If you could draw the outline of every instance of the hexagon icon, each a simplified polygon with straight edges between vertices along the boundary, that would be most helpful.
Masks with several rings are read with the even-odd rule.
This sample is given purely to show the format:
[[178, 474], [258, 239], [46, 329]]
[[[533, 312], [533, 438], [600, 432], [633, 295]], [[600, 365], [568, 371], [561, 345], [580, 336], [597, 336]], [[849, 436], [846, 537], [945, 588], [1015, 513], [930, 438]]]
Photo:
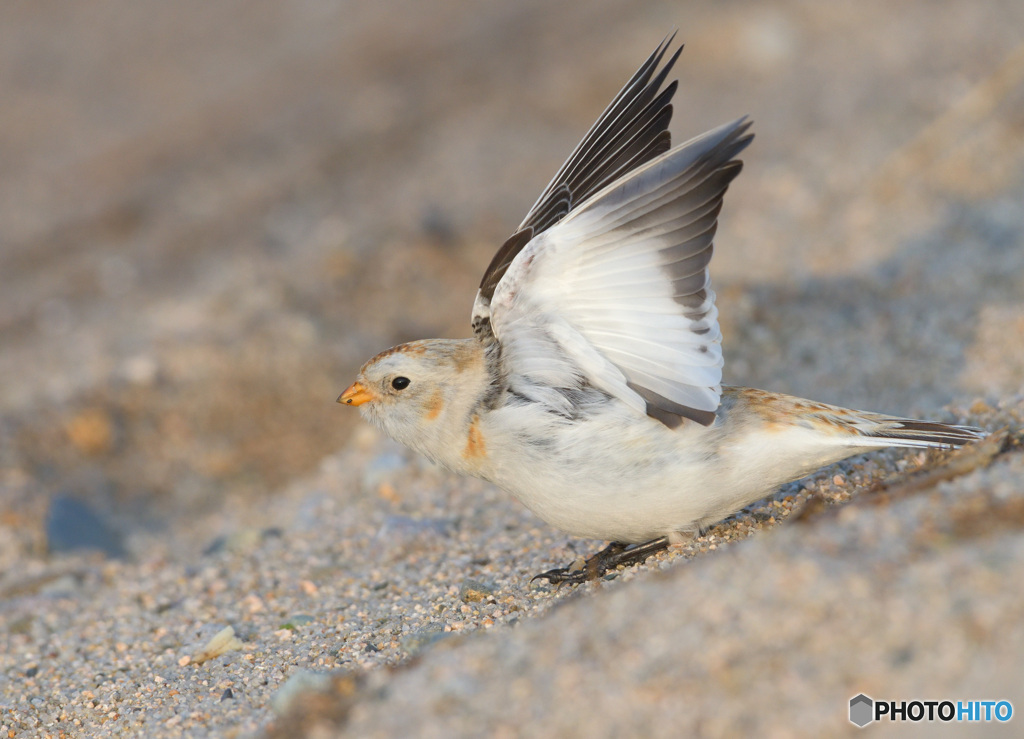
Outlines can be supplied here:
[[862, 693], [850, 699], [849, 712], [849, 720], [858, 727], [863, 728], [873, 721], [873, 699]]

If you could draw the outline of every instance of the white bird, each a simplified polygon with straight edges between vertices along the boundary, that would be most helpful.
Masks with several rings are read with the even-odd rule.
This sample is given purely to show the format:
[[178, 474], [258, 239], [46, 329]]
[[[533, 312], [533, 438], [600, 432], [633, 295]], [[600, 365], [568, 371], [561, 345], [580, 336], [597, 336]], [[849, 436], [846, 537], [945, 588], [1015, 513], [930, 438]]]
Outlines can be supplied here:
[[707, 271], [724, 194], [743, 166], [735, 157], [753, 140], [744, 117], [671, 148], [668, 128], [677, 80], [662, 88], [681, 48], [662, 65], [671, 37], [656, 49], [608, 106], [486, 269], [472, 309], [473, 339], [416, 341], [392, 348], [369, 360], [337, 401], [359, 407], [363, 416], [392, 437], [448, 468], [498, 484], [545, 521], [573, 535], [612, 542], [580, 568], [560, 568], [540, 574], [552, 582], [582, 582], [621, 564], [638, 562], [684, 535], [702, 530], [790, 482], [846, 457], [882, 447], [952, 448], [985, 435], [978, 429], [846, 409], [762, 390], [722, 386], [721, 331]]

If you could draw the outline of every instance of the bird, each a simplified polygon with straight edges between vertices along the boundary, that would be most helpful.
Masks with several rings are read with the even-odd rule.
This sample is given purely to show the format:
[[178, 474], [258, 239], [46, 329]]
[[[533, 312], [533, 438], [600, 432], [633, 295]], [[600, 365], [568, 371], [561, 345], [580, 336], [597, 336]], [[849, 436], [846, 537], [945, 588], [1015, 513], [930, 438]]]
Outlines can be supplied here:
[[746, 115], [673, 147], [669, 130], [678, 79], [665, 84], [683, 46], [666, 58], [675, 34], [660, 43], [608, 105], [486, 267], [472, 306], [471, 338], [415, 340], [383, 351], [364, 364], [337, 402], [358, 407], [363, 417], [390, 437], [449, 469], [497, 484], [549, 524], [573, 536], [610, 542], [587, 560], [538, 574], [551, 583], [580, 583], [679, 543], [772, 493], [776, 488], [848, 457], [886, 447], [953, 449], [985, 436], [981, 429], [849, 409], [764, 390], [723, 385], [722, 335], [708, 270], [724, 194], [744, 165], [737, 157], [754, 139]]

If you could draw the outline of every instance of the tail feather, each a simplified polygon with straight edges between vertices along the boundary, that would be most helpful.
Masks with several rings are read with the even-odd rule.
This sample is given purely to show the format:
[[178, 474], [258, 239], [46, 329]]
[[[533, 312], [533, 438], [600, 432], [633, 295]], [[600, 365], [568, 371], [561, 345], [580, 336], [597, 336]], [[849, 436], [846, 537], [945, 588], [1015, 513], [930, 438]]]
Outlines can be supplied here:
[[988, 433], [982, 429], [963, 425], [953, 425], [935, 422], [896, 418], [887, 418], [872, 429], [860, 429], [865, 439], [878, 439], [880, 446], [895, 446], [925, 448], [958, 448], [970, 442], [984, 438]]
[[760, 418], [771, 428], [810, 431], [820, 443], [827, 447], [866, 450], [874, 448], [899, 447], [952, 449], [986, 437], [989, 433], [980, 428], [890, 416], [874, 412], [850, 409], [772, 392], [753, 389], [723, 386], [723, 402], [726, 414], [734, 405], [742, 405], [746, 411]]

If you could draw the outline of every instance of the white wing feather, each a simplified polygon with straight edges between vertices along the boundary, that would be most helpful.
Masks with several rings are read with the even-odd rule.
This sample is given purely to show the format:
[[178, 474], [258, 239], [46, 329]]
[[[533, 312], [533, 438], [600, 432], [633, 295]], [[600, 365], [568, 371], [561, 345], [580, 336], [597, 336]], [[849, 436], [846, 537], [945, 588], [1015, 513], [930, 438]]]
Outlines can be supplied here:
[[620, 178], [586, 200], [548, 230], [533, 238], [516, 256], [495, 289], [490, 303], [479, 307], [489, 313], [490, 326], [502, 349], [501, 356], [512, 391], [555, 406], [566, 403], [564, 391], [590, 384], [673, 426], [686, 417], [710, 424], [721, 397], [721, 335], [707, 270], [723, 195], [742, 164], [733, 157], [749, 143], [748, 123], [742, 118], [681, 145]]

